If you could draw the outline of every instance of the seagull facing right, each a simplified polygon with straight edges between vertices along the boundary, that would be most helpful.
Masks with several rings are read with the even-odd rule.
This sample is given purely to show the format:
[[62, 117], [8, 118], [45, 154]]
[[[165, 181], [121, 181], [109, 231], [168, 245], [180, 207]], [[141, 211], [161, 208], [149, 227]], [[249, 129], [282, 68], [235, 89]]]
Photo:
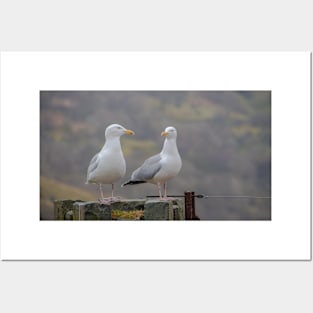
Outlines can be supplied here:
[[[101, 196], [100, 203], [110, 203], [119, 198], [114, 197], [114, 183], [124, 176], [126, 172], [126, 165], [120, 142], [120, 137], [125, 134], [128, 135], [134, 135], [134, 131], [127, 129], [122, 126], [118, 124], [111, 124], [106, 128], [105, 135], [106, 140], [104, 145], [100, 152], [95, 155], [92, 159], [88, 167], [86, 184], [98, 184]], [[111, 194], [111, 198], [104, 198], [102, 188], [102, 184], [110, 184], [112, 188]]]
[[[165, 139], [162, 150], [159, 154], [153, 156], [144, 161], [144, 163], [132, 173], [130, 180], [122, 184], [122, 186], [129, 185], [144, 183], [149, 182], [147, 183], [157, 184], [160, 198], [165, 200], [168, 199], [167, 194], [167, 181], [175, 177], [179, 172], [181, 168], [182, 164], [181, 158], [177, 146], [176, 141], [177, 135], [177, 131], [175, 127], [169, 126], [160, 135], [165, 137]], [[162, 194], [161, 185], [163, 185], [164, 193], [162, 197]]]

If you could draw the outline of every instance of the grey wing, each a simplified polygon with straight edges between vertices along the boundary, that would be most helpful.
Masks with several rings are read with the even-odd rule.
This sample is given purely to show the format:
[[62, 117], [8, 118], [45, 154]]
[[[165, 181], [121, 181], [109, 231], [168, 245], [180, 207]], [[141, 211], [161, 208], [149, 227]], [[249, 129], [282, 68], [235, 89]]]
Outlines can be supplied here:
[[158, 154], [147, 159], [143, 164], [143, 165], [138, 168], [132, 173], [131, 180], [140, 181], [146, 181], [151, 179], [157, 174], [161, 167], [161, 158], [160, 154]]
[[99, 153], [97, 153], [92, 159], [90, 162], [89, 167], [88, 165], [87, 176], [87, 182], [89, 178], [91, 173], [98, 167], [99, 161], [99, 157], [98, 159]]

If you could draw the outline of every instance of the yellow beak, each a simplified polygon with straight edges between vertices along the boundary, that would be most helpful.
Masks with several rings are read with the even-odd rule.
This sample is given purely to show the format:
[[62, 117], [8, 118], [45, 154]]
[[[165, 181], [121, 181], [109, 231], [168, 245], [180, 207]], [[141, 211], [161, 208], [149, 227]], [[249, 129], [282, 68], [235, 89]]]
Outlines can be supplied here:
[[169, 133], [165, 131], [164, 130], [161, 134], [161, 136], [167, 136]]
[[134, 131], [130, 130], [128, 130], [128, 129], [124, 131], [125, 134], [129, 135], [133, 135], [136, 133]]

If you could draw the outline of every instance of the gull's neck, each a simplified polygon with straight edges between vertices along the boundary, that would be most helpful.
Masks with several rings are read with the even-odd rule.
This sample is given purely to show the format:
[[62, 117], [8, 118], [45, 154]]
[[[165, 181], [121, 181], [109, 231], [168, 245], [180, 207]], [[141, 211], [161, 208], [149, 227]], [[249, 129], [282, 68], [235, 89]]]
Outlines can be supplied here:
[[178, 148], [177, 150], [176, 138], [170, 138], [172, 139], [166, 138], [164, 142], [163, 147], [161, 153], [162, 154], [169, 154], [173, 155], [178, 154], [179, 156]]
[[102, 151], [108, 148], [109, 146], [110, 150], [113, 150], [117, 151], [121, 150], [120, 137], [110, 137], [106, 138], [106, 141], [102, 149]]

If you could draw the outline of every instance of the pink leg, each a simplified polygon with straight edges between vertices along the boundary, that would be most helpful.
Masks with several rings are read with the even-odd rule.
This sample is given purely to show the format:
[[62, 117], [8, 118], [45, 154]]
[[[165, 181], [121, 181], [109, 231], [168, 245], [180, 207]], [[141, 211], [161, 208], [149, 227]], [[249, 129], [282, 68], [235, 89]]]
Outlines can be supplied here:
[[99, 183], [99, 187], [101, 198], [102, 200], [104, 198], [102, 189], [102, 185], [100, 184]]
[[167, 199], [167, 186], [166, 181], [163, 185], [164, 191], [164, 198]]
[[112, 191], [111, 195], [110, 202], [112, 202], [120, 200], [120, 197], [114, 197], [114, 184], [110, 185], [112, 186]]
[[109, 198], [104, 198], [102, 187], [102, 184], [99, 184], [100, 193], [101, 197], [99, 200], [100, 203], [103, 204], [108, 204], [110, 202]]
[[162, 199], [162, 194], [161, 187], [160, 183], [157, 183], [159, 194], [160, 199]]
[[167, 194], [167, 182], [165, 182], [163, 186], [164, 188], [164, 195], [163, 199], [166, 200], [174, 200], [176, 199], [172, 197], [168, 197]]

